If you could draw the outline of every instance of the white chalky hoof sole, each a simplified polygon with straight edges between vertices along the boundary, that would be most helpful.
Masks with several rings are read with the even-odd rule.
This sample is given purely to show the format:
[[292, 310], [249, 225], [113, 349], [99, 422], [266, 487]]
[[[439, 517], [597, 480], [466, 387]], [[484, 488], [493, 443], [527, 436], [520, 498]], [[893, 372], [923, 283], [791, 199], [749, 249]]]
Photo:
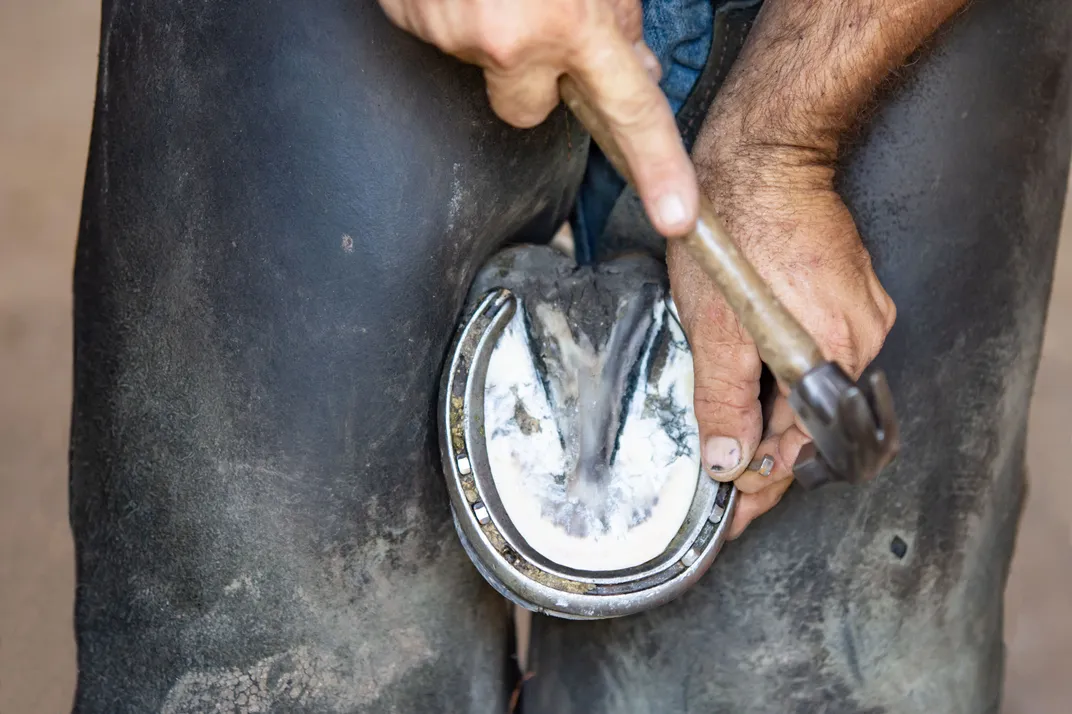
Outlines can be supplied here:
[[693, 379], [691, 354], [665, 285], [664, 269], [652, 259], [631, 256], [597, 268], [580, 268], [547, 247], [512, 248], [493, 259], [477, 279], [469, 312], [458, 333], [445, 370], [441, 396], [441, 448], [457, 531], [470, 557], [487, 580], [508, 599], [531, 610], [576, 620], [625, 616], [663, 604], [683, 593], [709, 568], [725, 538], [737, 498], [736, 488], [710, 480], [701, 468], [696, 421], [692, 406]]

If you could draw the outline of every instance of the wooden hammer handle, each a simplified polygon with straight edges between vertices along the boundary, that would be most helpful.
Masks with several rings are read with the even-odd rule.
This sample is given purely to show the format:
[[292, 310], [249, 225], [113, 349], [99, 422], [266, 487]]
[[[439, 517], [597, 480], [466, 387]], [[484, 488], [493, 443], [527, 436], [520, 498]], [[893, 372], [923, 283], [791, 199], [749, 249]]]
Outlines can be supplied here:
[[[740, 251], [708, 199], [700, 192], [699, 218], [693, 231], [677, 240], [684, 241], [688, 251], [718, 287], [755, 342], [761, 357], [775, 375], [788, 387], [796, 384], [802, 376], [825, 361], [817, 344], [779, 300]], [[588, 103], [577, 84], [567, 75], [559, 80], [560, 94], [570, 109], [586, 128], [615, 168], [631, 184], [632, 178], [627, 163], [613, 135], [599, 114]]]

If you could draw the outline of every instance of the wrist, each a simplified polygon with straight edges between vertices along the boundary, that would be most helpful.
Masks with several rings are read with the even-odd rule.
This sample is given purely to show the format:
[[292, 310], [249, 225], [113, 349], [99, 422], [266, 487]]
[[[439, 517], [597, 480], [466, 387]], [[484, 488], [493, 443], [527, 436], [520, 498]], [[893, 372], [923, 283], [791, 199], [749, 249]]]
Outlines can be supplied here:
[[[728, 121], [728, 114], [709, 115], [693, 149], [693, 160], [701, 189], [725, 223], [741, 249], [750, 255], [753, 250], [767, 251], [771, 245], [782, 245], [785, 251], [791, 245], [805, 252], [828, 251], [844, 237], [849, 253], [857, 249], [859, 240], [854, 231], [834, 236], [824, 232], [820, 238], [812, 232], [798, 230], [799, 226], [824, 223], [833, 215], [846, 210], [834, 187], [834, 161], [837, 149], [807, 141], [787, 142], [776, 136], [743, 132], [739, 120]], [[818, 248], [815, 240], [820, 240], [824, 245]], [[851, 218], [844, 224], [851, 226]]]
[[800, 132], [794, 137], [776, 127], [748, 121], [737, 110], [723, 107], [713, 107], [702, 127], [693, 150], [693, 160], [701, 186], [716, 203], [727, 204], [759, 194], [801, 195], [832, 190], [838, 145], [836, 141], [817, 133]]

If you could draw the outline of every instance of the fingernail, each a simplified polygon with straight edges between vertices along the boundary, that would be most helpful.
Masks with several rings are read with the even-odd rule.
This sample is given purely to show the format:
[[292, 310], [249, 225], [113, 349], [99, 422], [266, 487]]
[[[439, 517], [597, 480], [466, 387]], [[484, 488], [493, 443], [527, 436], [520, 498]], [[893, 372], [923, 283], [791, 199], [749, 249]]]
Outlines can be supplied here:
[[736, 439], [722, 436], [713, 436], [708, 438], [704, 445], [703, 454], [704, 462], [709, 471], [715, 474], [728, 473], [737, 468], [741, 459], [741, 451], [739, 443]]
[[774, 458], [770, 455], [764, 455], [762, 459], [758, 458], [754, 459], [749, 465], [748, 470], [753, 471], [764, 477], [770, 476], [774, 463]]
[[686, 210], [684, 202], [678, 194], [674, 193], [670, 193], [663, 196], [658, 200], [657, 209], [660, 219], [668, 229], [674, 229], [679, 227], [686, 221]]

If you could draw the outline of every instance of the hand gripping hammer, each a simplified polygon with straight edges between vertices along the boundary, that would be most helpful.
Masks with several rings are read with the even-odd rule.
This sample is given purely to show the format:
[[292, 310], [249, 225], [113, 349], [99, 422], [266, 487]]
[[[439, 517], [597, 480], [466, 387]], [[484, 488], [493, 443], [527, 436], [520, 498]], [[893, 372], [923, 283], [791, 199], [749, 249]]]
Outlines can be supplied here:
[[[783, 305], [741, 252], [707, 199], [701, 193], [698, 220], [692, 232], [681, 238], [692, 256], [715, 283], [755, 342], [761, 358], [789, 392], [789, 403], [813, 440], [802, 449], [792, 469], [796, 480], [809, 489], [831, 481], [856, 483], [870, 480], [892, 460], [899, 448], [899, 433], [891, 394], [883, 371], [870, 367], [856, 383], [835, 363], [825, 360], [815, 341]], [[591, 108], [573, 80], [565, 75], [559, 82], [560, 95], [626, 181], [632, 181], [624, 156], [599, 114]]]

